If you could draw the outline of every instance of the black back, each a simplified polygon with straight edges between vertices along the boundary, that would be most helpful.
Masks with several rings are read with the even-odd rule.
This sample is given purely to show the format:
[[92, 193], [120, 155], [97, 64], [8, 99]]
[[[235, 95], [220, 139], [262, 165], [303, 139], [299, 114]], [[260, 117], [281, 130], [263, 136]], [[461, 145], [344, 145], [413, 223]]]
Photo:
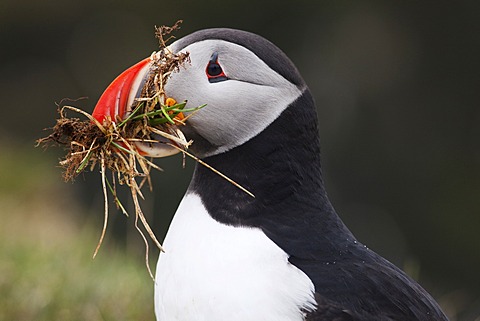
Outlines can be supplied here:
[[290, 256], [289, 261], [307, 274], [315, 286], [315, 296], [318, 306], [317, 310], [307, 316], [307, 320], [317, 321], [324, 320], [409, 320], [447, 320], [437, 304], [425, 290], [392, 264], [358, 242], [336, 214], [325, 192], [320, 165], [320, 146], [315, 108], [311, 93], [307, 90], [270, 125], [261, 133], [246, 143], [225, 153], [209, 157], [205, 161], [255, 194], [253, 198], [201, 165], [197, 165], [189, 190], [199, 194], [210, 215], [219, 222], [235, 226], [259, 227], [264, 233]]

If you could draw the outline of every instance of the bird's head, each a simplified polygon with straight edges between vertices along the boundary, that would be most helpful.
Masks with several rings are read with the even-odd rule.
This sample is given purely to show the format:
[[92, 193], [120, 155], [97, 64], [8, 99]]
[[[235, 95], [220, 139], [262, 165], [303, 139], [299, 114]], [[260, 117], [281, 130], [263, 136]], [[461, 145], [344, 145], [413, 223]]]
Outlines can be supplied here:
[[[187, 100], [189, 108], [207, 104], [207, 106], [191, 117], [182, 129], [188, 139], [194, 139], [191, 150], [201, 157], [212, 156], [229, 150], [246, 142], [260, 133], [280, 115], [288, 106], [300, 96], [306, 87], [304, 82], [294, 65], [284, 53], [269, 41], [257, 35], [248, 32], [230, 29], [208, 29], [193, 33], [174, 42], [169, 48], [174, 53], [189, 52], [190, 62], [170, 76], [165, 87], [166, 95], [180, 102]], [[150, 60], [146, 58], [124, 72], [106, 89], [95, 108], [93, 116], [100, 120], [109, 115], [114, 119], [123, 118], [141, 92], [150, 67]], [[150, 156], [159, 157], [171, 155], [178, 151], [164, 144], [158, 144], [151, 146], [143, 146], [144, 152]]]

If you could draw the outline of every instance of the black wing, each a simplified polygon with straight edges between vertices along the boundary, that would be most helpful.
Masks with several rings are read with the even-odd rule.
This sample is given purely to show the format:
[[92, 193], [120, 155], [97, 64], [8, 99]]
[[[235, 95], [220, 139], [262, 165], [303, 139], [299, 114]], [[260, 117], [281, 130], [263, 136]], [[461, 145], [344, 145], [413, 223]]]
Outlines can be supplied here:
[[436, 302], [424, 289], [395, 266], [372, 251], [362, 247], [360, 251], [348, 255], [338, 256], [338, 260], [327, 262], [320, 262], [316, 260], [303, 260], [290, 256], [290, 262], [305, 272], [315, 285], [315, 298], [317, 302], [317, 309], [307, 314], [306, 321], [330, 321], [334, 320], [343, 321], [351, 320], [360, 321], [387, 321], [391, 320], [400, 321], [448, 321]]
[[315, 299], [317, 303], [317, 307], [315, 311], [307, 314], [306, 321], [354, 321], [356, 320], [352, 314], [352, 312], [320, 295], [319, 293], [315, 293]]

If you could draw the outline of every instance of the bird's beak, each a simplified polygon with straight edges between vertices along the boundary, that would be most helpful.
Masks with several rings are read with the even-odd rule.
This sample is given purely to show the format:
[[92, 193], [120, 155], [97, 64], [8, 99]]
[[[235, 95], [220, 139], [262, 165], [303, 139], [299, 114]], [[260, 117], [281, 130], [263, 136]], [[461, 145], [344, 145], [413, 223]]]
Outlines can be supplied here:
[[[98, 101], [93, 111], [92, 116], [102, 124], [107, 118], [114, 122], [124, 119], [132, 110], [136, 98], [140, 96], [143, 87], [148, 76], [151, 63], [151, 58], [146, 58], [121, 73], [105, 90]], [[178, 153], [178, 150], [166, 144], [172, 142], [160, 137], [156, 137], [161, 143], [150, 144], [144, 143], [135, 143], [136, 146], [143, 155], [153, 157], [166, 157]]]

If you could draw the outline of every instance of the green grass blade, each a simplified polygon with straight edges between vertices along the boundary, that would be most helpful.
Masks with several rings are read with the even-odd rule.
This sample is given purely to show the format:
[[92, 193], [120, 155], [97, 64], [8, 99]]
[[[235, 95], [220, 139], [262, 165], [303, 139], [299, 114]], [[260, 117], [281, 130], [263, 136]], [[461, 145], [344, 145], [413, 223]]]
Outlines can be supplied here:
[[184, 102], [170, 106], [164, 106], [164, 108], [167, 112], [168, 111], [175, 109], [183, 110], [186, 105], [187, 101], [184, 101]]
[[176, 123], [171, 119], [171, 118], [167, 111], [165, 109], [163, 105], [160, 106], [162, 112], [164, 116], [168, 121], [169, 123], [174, 124]]
[[203, 108], [208, 105], [206, 104], [202, 104], [204, 105], [201, 105], [197, 107], [186, 109], [171, 109], [171, 111], [180, 112], [193, 112]]
[[87, 166], [90, 159], [93, 153], [92, 149], [91, 151], [90, 149], [87, 154], [82, 161], [76, 171], [77, 174], [83, 171], [86, 166]]
[[108, 179], [106, 179], [106, 182], [108, 187], [114, 198], [114, 200], [118, 207], [120, 208], [124, 215], [125, 215], [128, 217], [129, 217], [128, 213], [123, 205], [117, 196], [115, 191], [111, 184], [110, 183]]
[[[129, 116], [121, 122], [119, 123], [117, 127], [121, 127], [127, 123], [127, 122], [136, 118], [137, 117], [134, 117], [138, 112], [140, 109], [140, 108], [144, 106], [144, 102], [140, 102], [137, 107], [133, 110]], [[140, 116], [142, 116], [141, 114]]]
[[113, 141], [110, 143], [115, 147], [125, 152], [130, 154], [134, 155], [136, 154], [132, 151], [124, 147]]
[[155, 126], [167, 123], [168, 121], [168, 119], [161, 117], [163, 118], [159, 118], [149, 119], [148, 124], [151, 126]]

